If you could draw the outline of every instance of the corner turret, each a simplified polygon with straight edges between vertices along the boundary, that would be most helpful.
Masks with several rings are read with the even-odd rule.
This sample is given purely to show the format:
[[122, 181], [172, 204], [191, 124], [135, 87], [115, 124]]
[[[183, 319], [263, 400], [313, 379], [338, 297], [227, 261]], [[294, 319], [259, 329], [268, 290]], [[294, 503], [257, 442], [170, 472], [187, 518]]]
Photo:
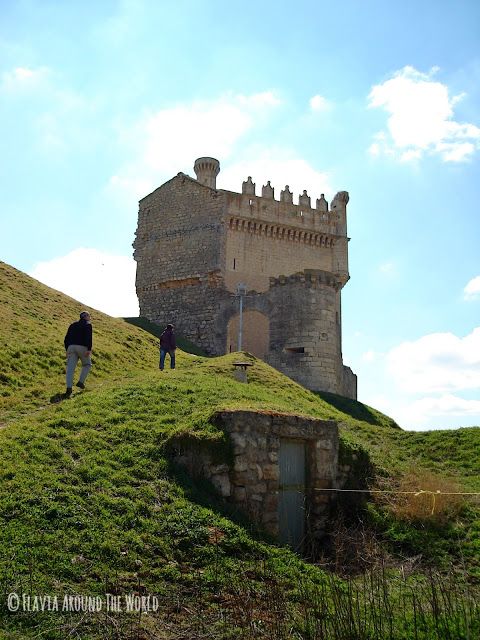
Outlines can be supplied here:
[[195, 160], [194, 170], [197, 177], [197, 181], [211, 188], [216, 189], [216, 178], [220, 170], [220, 164], [217, 159], [210, 157], [202, 157]]

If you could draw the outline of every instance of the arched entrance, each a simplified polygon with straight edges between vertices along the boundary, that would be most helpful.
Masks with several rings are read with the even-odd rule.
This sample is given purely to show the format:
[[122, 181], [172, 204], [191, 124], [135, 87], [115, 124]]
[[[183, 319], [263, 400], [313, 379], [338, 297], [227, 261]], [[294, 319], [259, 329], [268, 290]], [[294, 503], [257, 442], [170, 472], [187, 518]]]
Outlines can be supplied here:
[[[269, 319], [263, 314], [254, 310], [245, 310], [243, 314], [242, 349], [251, 353], [262, 360], [266, 360], [269, 349]], [[233, 352], [238, 350], [239, 315], [238, 313], [229, 320], [227, 328], [227, 339], [226, 352]]]

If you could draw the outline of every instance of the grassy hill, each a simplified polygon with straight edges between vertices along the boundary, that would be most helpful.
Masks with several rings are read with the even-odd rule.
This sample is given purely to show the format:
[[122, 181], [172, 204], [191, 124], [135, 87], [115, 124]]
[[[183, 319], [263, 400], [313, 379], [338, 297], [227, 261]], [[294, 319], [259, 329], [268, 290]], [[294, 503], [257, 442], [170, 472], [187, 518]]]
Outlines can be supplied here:
[[[403, 432], [392, 420], [370, 407], [332, 395], [310, 393], [261, 361], [255, 360], [246, 386], [234, 380], [232, 363], [239, 354], [210, 359], [180, 351], [176, 371], [158, 372], [158, 339], [140, 328], [91, 309], [94, 327], [94, 364], [86, 392], [78, 392], [69, 400], [52, 404], [51, 399], [64, 388], [63, 335], [84, 306], [0, 262], [0, 335], [6, 346], [0, 380], [0, 640], [69, 637], [96, 640], [102, 638], [343, 638], [472, 638], [479, 632], [478, 603], [480, 513], [477, 504], [466, 499], [445, 519], [405, 516], [404, 506], [371, 499], [361, 506], [358, 517], [350, 517], [348, 497], [339, 496], [341, 523], [331, 531], [330, 553], [318, 563], [306, 562], [250, 526], [243, 517], [220, 502], [208, 482], [194, 481], [171, 463], [168, 445], [181, 434], [189, 434], [214, 448], [220, 458], [227, 455], [225, 436], [210, 420], [217, 410], [236, 408], [280, 411], [337, 420], [341, 427], [341, 458], [378, 487], [399, 488], [407, 478], [480, 492], [480, 428], [426, 433]], [[35, 594], [156, 594], [159, 609], [146, 614], [98, 611], [88, 614], [54, 611], [10, 612], [6, 606], [8, 592]], [[368, 551], [373, 561], [340, 564], [346, 553], [337, 542], [363, 538], [365, 544], [358, 546], [364, 561]], [[345, 578], [345, 567], [352, 569], [352, 576]]]

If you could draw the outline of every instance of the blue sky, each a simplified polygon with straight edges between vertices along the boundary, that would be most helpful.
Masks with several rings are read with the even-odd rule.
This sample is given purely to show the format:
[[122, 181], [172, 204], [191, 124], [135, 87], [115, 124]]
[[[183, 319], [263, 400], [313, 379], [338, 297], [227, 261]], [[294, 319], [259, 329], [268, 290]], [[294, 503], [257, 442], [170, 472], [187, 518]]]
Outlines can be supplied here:
[[258, 189], [270, 179], [278, 194], [287, 182], [297, 196], [305, 187], [313, 200], [323, 191], [330, 200], [337, 190], [349, 190], [350, 280], [343, 293], [343, 356], [359, 377], [359, 399], [385, 411], [409, 430], [480, 425], [480, 221], [480, 4], [475, 0], [376, 0], [272, 2], [193, 0], [70, 1], [0, 0], [0, 131], [2, 207], [0, 217], [1, 259], [111, 315], [136, 315], [132, 250], [139, 199], [181, 170], [192, 175], [196, 156], [217, 156], [222, 166], [216, 185], [238, 191], [247, 175], [252, 175]]

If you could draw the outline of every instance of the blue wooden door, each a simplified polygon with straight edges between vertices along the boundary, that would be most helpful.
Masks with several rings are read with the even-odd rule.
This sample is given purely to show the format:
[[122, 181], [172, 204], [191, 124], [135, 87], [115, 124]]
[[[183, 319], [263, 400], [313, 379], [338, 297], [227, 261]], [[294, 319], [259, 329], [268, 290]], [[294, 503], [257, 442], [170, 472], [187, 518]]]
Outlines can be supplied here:
[[300, 550], [304, 539], [305, 531], [305, 484], [306, 480], [305, 467], [305, 442], [297, 440], [291, 440], [281, 439], [279, 454], [279, 537], [281, 542], [289, 545], [296, 550]]

